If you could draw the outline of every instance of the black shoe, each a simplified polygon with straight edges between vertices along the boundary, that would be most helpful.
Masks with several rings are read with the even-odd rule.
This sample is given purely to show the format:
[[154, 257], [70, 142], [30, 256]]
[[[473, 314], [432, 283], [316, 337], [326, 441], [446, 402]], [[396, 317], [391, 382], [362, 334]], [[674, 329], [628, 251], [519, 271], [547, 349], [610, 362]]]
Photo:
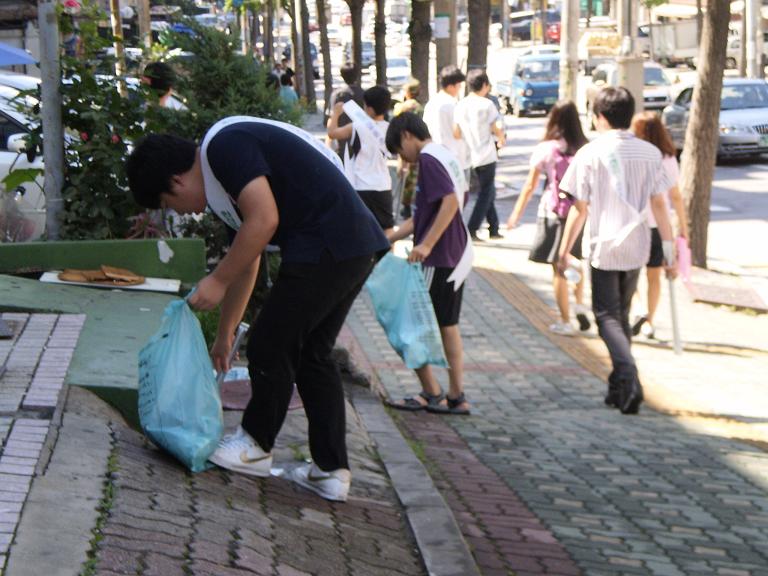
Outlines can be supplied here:
[[636, 316], [633, 324], [631, 330], [633, 336], [636, 336], [640, 334], [641, 329], [643, 325], [647, 320], [647, 316], [643, 315], [641, 316]]
[[579, 326], [580, 331], [584, 332], [590, 330], [591, 324], [586, 312], [581, 310], [577, 307], [576, 316]]
[[619, 388], [619, 402], [618, 406], [622, 414], [630, 415], [631, 414], [638, 414], [640, 405], [643, 400], [643, 390], [638, 378], [633, 378], [632, 380], [623, 382]]
[[504, 239], [505, 237], [501, 234], [497, 232], [489, 235], [489, 238], [495, 240]]
[[476, 232], [470, 232], [470, 237], [473, 242], [483, 242], [483, 240], [477, 236]]
[[609, 407], [614, 408], [618, 408], [619, 402], [617, 394], [609, 391], [604, 398], [604, 403]]
[[608, 390], [606, 396], [604, 397], [604, 401], [607, 406], [613, 408], [619, 408], [619, 387], [617, 383], [612, 381], [612, 373], [610, 378], [609, 376], [608, 386]]

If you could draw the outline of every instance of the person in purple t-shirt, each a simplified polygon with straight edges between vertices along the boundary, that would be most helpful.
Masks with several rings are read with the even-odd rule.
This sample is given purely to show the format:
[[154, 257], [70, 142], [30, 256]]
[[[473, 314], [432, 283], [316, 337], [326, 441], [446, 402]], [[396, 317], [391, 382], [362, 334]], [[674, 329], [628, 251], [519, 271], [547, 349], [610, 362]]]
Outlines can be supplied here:
[[[407, 259], [411, 262], [421, 262], [440, 330], [444, 349], [449, 366], [449, 391], [446, 397], [428, 364], [415, 370], [423, 388], [419, 395], [387, 403], [392, 407], [403, 410], [425, 410], [445, 414], [469, 414], [470, 406], [465, 397], [463, 387], [463, 345], [458, 325], [463, 293], [463, 283], [448, 280], [461, 259], [468, 241], [468, 235], [462, 220], [459, 202], [452, 179], [443, 164], [424, 148], [440, 146], [432, 143], [429, 131], [423, 120], [413, 113], [402, 113], [391, 121], [386, 134], [386, 146], [391, 153], [400, 155], [405, 162], [418, 163], [418, 176], [414, 214], [397, 229], [386, 233], [391, 243], [414, 234], [414, 246]], [[453, 155], [446, 148], [440, 147], [443, 154]]]

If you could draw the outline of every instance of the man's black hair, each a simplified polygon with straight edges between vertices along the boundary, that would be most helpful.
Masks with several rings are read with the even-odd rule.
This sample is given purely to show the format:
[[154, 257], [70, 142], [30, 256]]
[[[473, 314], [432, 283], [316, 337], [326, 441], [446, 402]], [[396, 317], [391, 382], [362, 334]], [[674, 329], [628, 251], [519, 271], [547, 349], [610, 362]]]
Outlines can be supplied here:
[[382, 86], [374, 86], [364, 91], [363, 98], [365, 104], [373, 109], [376, 115], [384, 115], [389, 111], [391, 100], [391, 95], [388, 89]]
[[425, 122], [417, 115], [411, 112], [403, 112], [391, 120], [386, 134], [385, 141], [388, 150], [394, 154], [400, 150], [402, 137], [403, 132], [407, 131], [419, 140], [423, 141], [431, 138], [429, 130]]
[[197, 146], [195, 142], [171, 134], [150, 134], [139, 141], [127, 160], [126, 167], [129, 187], [137, 204], [146, 208], [155, 209], [160, 208], [160, 197], [162, 193], [170, 193], [172, 177], [190, 171], [195, 161]]
[[176, 79], [176, 74], [171, 66], [164, 62], [157, 61], [148, 63], [144, 69], [142, 75], [150, 80], [150, 86], [162, 94], [164, 94], [174, 87]]
[[472, 92], [479, 92], [487, 84], [491, 84], [485, 70], [477, 68], [469, 71], [467, 75], [467, 84]]
[[287, 74], [283, 74], [280, 78], [280, 82], [281, 86], [293, 86], [292, 75], [285, 73]]
[[463, 72], [455, 65], [447, 65], [440, 70], [439, 77], [441, 87], [445, 88], [449, 86], [463, 82], [466, 78]]
[[605, 87], [598, 93], [593, 104], [593, 112], [596, 116], [601, 115], [605, 117], [611, 127], [615, 129], [627, 129], [630, 127], [635, 108], [635, 102], [631, 93], [625, 87]]
[[281, 76], [273, 72], [267, 75], [265, 82], [267, 87], [272, 89], [275, 91], [279, 91], [281, 80]]
[[359, 74], [356, 68], [352, 65], [345, 65], [340, 68], [340, 74], [345, 83], [349, 85], [352, 85], [358, 82], [359, 78]]

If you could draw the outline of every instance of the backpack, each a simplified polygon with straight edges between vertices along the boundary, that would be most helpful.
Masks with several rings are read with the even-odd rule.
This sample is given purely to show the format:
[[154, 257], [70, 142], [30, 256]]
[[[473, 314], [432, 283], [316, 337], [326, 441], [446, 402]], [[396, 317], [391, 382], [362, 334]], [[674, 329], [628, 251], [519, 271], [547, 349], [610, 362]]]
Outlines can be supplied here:
[[554, 178], [549, 184], [550, 191], [549, 208], [554, 213], [561, 219], [566, 218], [571, 207], [575, 201], [572, 195], [559, 189], [559, 185], [573, 158], [573, 154], [568, 154], [561, 150], [559, 146], [554, 148], [553, 160], [554, 166]]

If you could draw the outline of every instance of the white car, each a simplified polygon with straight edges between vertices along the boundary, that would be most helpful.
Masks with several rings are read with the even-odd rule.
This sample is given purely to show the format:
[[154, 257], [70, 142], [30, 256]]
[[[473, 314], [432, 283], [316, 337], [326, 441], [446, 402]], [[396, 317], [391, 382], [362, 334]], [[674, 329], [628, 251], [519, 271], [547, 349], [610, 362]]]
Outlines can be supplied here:
[[[17, 110], [14, 100], [20, 92], [13, 88], [0, 85], [0, 180], [4, 179], [12, 169], [43, 169], [43, 163], [41, 154], [26, 154], [26, 136], [35, 124], [33, 120]], [[41, 173], [34, 182], [26, 182], [14, 190], [6, 191], [14, 194], [13, 199], [24, 221], [23, 225], [13, 224], [3, 217], [3, 224], [0, 228], [0, 241], [17, 241], [38, 239], [43, 233], [45, 225], [45, 199], [43, 193], [43, 179]]]
[[407, 58], [403, 57], [388, 57], [386, 64], [386, 74], [388, 87], [391, 89], [398, 89], [408, 82], [411, 77], [410, 64]]

